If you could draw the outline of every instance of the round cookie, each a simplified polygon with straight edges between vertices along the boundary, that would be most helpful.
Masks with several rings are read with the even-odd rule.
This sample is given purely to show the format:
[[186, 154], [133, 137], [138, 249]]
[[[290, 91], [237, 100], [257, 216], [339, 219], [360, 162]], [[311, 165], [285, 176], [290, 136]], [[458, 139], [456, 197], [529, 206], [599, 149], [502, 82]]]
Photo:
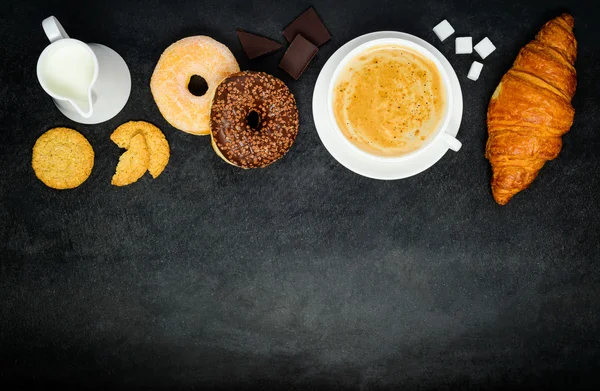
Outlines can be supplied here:
[[291, 147], [297, 135], [299, 123], [297, 106], [293, 95], [282, 81], [264, 72], [245, 71], [228, 76], [218, 87], [215, 93], [211, 111], [211, 140], [213, 148], [220, 157], [230, 164], [244, 168], [266, 167], [281, 158]]
[[[206, 135], [210, 133], [210, 108], [215, 89], [222, 80], [229, 75], [239, 71], [239, 66], [234, 56], [226, 46], [207, 36], [193, 36], [179, 40], [168, 47], [162, 54], [153, 72], [150, 85], [154, 99], [162, 115], [172, 126], [183, 131], [197, 135]], [[194, 96], [188, 89], [188, 85], [192, 76], [198, 75], [205, 79], [208, 89], [203, 96]]]
[[90, 176], [94, 163], [94, 151], [87, 139], [80, 133], [72, 129], [59, 127], [49, 130], [38, 138], [33, 148], [32, 165], [36, 177], [49, 187], [56, 189], [71, 189], [79, 186]]
[[143, 134], [137, 134], [131, 139], [128, 150], [120, 156], [116, 169], [116, 171], [112, 179], [111, 183], [116, 186], [125, 186], [133, 183], [143, 176], [148, 169], [150, 158], [150, 153]]
[[161, 130], [152, 124], [144, 121], [130, 121], [121, 125], [111, 134], [110, 139], [121, 148], [129, 149], [131, 140], [135, 135], [140, 133], [144, 136], [150, 155], [150, 161], [148, 166], [148, 170], [153, 178], [157, 178], [162, 172], [168, 163], [170, 156], [170, 151], [169, 144]]

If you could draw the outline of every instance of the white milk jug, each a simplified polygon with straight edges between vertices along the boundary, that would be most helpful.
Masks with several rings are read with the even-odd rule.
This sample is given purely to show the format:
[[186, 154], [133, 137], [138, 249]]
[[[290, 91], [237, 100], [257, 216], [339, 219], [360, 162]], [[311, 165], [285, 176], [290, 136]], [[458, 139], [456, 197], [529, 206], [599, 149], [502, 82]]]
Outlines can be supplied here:
[[59, 110], [66, 116], [76, 122], [86, 124], [96, 124], [109, 120], [118, 114], [124, 107], [129, 97], [131, 88], [131, 79], [129, 70], [123, 58], [113, 50], [103, 45], [91, 43], [87, 44], [75, 39], [69, 38], [62, 26], [54, 16], [45, 19], [42, 23], [43, 28], [51, 44], [45, 48], [38, 59], [37, 68], [37, 77], [42, 87], [53, 99]]

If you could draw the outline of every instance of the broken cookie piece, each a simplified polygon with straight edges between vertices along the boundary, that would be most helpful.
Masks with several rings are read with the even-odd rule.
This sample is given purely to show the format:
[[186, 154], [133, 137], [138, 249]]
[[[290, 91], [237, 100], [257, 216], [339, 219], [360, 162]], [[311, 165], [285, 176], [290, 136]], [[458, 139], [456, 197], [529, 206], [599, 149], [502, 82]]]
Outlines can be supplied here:
[[150, 161], [150, 153], [143, 134], [138, 132], [131, 140], [127, 151], [121, 155], [114, 175], [111, 183], [116, 186], [125, 186], [133, 183], [143, 176], [148, 169]]

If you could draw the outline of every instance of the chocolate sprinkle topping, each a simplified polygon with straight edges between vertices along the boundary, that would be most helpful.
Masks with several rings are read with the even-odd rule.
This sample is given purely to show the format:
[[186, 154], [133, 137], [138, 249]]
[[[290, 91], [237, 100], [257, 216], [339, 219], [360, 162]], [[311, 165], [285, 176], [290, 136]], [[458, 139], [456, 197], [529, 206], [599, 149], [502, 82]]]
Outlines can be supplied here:
[[[229, 76], [219, 84], [216, 90], [211, 111], [211, 130], [214, 143], [223, 156], [231, 163], [243, 168], [251, 168], [266, 167], [282, 157], [290, 148], [295, 140], [299, 127], [298, 113], [295, 100], [288, 88], [281, 80], [262, 72], [244, 71]], [[254, 111], [258, 114], [259, 122], [258, 126], [251, 126], [246, 118]]]

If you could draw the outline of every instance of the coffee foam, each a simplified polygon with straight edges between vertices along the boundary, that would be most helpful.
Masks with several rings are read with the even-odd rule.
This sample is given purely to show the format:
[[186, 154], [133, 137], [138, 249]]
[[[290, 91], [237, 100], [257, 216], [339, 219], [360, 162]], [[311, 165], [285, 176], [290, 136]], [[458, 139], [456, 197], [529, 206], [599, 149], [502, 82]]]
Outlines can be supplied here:
[[433, 62], [412, 50], [398, 45], [383, 45], [367, 49], [354, 57], [347, 63], [336, 81], [333, 93], [333, 110], [336, 122], [346, 138], [359, 148], [374, 155], [389, 157], [398, 157], [418, 150], [436, 131], [445, 116], [447, 103], [445, 89], [440, 73]]

